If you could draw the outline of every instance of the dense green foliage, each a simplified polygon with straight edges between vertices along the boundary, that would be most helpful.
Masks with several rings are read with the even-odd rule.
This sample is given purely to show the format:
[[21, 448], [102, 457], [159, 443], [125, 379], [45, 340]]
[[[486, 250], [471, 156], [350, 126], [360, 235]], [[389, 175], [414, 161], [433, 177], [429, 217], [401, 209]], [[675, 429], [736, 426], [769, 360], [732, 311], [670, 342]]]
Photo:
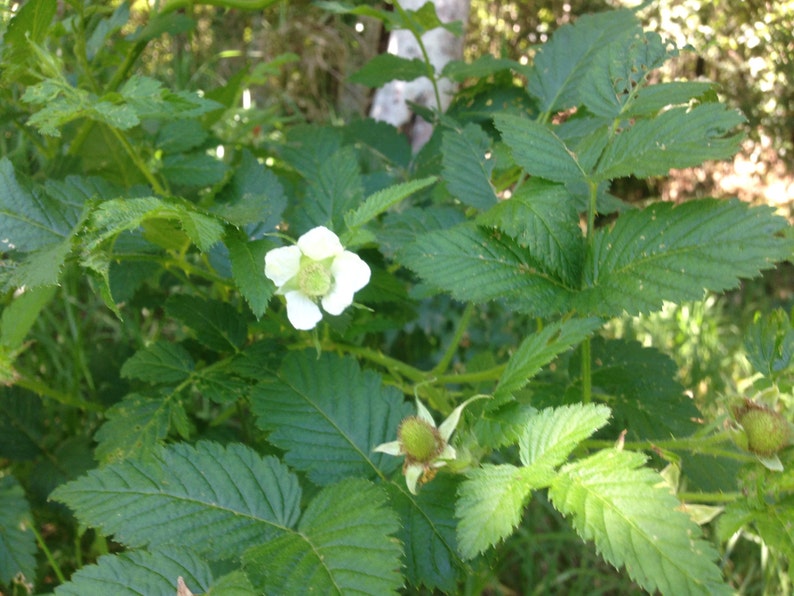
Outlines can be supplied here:
[[[446, 114], [425, 114], [435, 122], [434, 138], [415, 156], [397, 129], [364, 118], [336, 124], [272, 122], [265, 143], [247, 125], [265, 116], [240, 99], [268, 73], [290, 68], [290, 54], [264, 66], [252, 62], [219, 84], [199, 89], [143, 69], [140, 58], [167, 37], [199, 35], [204, 6], [173, 0], [142, 16], [123, 3], [29, 0], [6, 20], [2, 47], [4, 154], [0, 161], [0, 231], [4, 309], [0, 323], [0, 585], [16, 593], [173, 595], [180, 580], [195, 594], [323, 594], [480, 593], [498, 579], [507, 552], [528, 552], [544, 538], [527, 534], [523, 518], [539, 507], [586, 541], [605, 562], [627, 573], [622, 587], [671, 594], [730, 594], [742, 579], [724, 571], [737, 532], [755, 532], [781, 566], [794, 555], [792, 453], [788, 435], [780, 448], [756, 453], [740, 423], [744, 411], [766, 409], [789, 425], [794, 404], [794, 325], [783, 309], [760, 315], [747, 331], [745, 346], [754, 375], [743, 399], [690, 399], [668, 354], [602, 330], [614, 320], [731, 289], [794, 255], [792, 227], [771, 209], [720, 198], [634, 207], [609, 191], [615, 179], [647, 177], [733, 155], [742, 139], [743, 115], [719, 101], [713, 85], [702, 81], [657, 83], [653, 73], [680, 51], [625, 10], [586, 15], [557, 30], [528, 62], [489, 58], [453, 63], [438, 75], [423, 61], [380, 56], [353, 77], [373, 88], [395, 78], [448, 75], [467, 84]], [[441, 25], [430, 3], [418, 11], [325, 1], [320, 7], [338, 19], [373, 18], [420, 35]], [[439, 450], [412, 462], [401, 429], [405, 418], [424, 421]], [[218, 0], [208, 3], [229, 11], [266, 8], [272, 0]], [[368, 283], [347, 287], [346, 269], [359, 260], [364, 259]], [[323, 320], [301, 332], [294, 321], [316, 310]], [[443, 422], [428, 422], [423, 403]]]

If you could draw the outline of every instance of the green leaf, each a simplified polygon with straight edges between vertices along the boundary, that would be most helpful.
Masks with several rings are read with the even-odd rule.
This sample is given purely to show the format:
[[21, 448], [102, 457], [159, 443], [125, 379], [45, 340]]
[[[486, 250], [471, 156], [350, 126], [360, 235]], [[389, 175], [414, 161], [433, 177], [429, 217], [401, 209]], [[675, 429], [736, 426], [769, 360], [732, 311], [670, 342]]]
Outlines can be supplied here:
[[154, 79], [139, 75], [133, 75], [126, 80], [118, 94], [140, 120], [149, 119], [161, 119], [192, 118], [220, 108], [221, 104], [188, 91], [173, 92], [163, 87], [162, 83]]
[[546, 469], [554, 468], [563, 463], [580, 442], [587, 438], [608, 422], [610, 415], [610, 409], [603, 405], [587, 404], [577, 404], [553, 408], [545, 408], [531, 418], [519, 442], [519, 455], [523, 464], [527, 466], [533, 465]]
[[98, 444], [95, 453], [97, 459], [102, 463], [115, 462], [132, 458], [147, 458], [157, 451], [171, 428], [173, 418], [186, 416], [184, 409], [174, 395], [152, 398], [132, 393], [121, 400], [105, 412], [106, 420], [96, 433], [94, 437]]
[[204, 128], [198, 120], [176, 120], [165, 123], [158, 132], [156, 142], [156, 147], [166, 154], [180, 153], [194, 149], [204, 143], [208, 136], [208, 132]]
[[791, 365], [794, 354], [794, 326], [786, 312], [780, 308], [763, 316], [759, 316], [746, 332], [744, 344], [748, 359], [755, 370], [766, 376], [774, 376], [785, 370]]
[[0, 418], [0, 457], [21, 461], [33, 459], [41, 454], [43, 436], [45, 432], [43, 422], [45, 418], [40, 398], [33, 393], [29, 393], [15, 386], [1, 386], [0, 391], [0, 398], [3, 414]]
[[396, 516], [386, 505], [386, 495], [383, 489], [361, 479], [348, 479], [321, 490], [312, 500], [302, 515], [296, 531], [286, 533], [263, 545], [248, 550], [243, 557], [246, 572], [259, 593], [290, 594], [313, 592], [324, 594], [369, 594], [376, 596], [383, 594], [396, 594], [403, 582], [399, 570], [400, 546], [390, 535], [395, 533], [399, 526]]
[[64, 264], [72, 251], [72, 240], [69, 238], [64, 241], [45, 246], [27, 254], [21, 260], [12, 263], [7, 272], [2, 272], [8, 276], [7, 284], [12, 287], [43, 288], [55, 286], [59, 283]]
[[510, 535], [520, 522], [524, 508], [530, 498], [531, 490], [548, 485], [552, 476], [550, 472], [539, 467], [516, 467], [508, 464], [500, 465], [485, 464], [467, 474], [467, 478], [460, 486], [456, 508], [456, 515], [460, 518], [457, 533], [460, 551], [464, 557], [470, 559]]
[[[605, 340], [596, 336], [591, 343], [591, 353], [592, 365], [591, 378], [595, 396], [609, 404], [612, 409], [614, 420], [613, 429], [617, 432], [627, 429], [629, 440], [666, 439], [691, 435], [699, 427], [693, 420], [700, 418], [701, 414], [690, 397], [685, 394], [684, 388], [676, 379], [678, 367], [670, 357], [653, 348], [645, 348], [639, 342], [624, 340]], [[571, 363], [571, 377], [579, 378], [581, 358], [572, 358]], [[577, 384], [571, 391], [579, 393], [580, 389]]]
[[641, 120], [619, 133], [611, 143], [607, 145], [594, 174], [596, 180], [604, 180], [632, 175], [638, 177], [660, 176], [667, 175], [670, 169], [696, 166], [708, 160], [726, 159], [736, 153], [744, 133], [728, 134], [746, 119], [738, 112], [718, 103], [706, 103], [693, 108], [683, 107], [672, 108], [649, 120]]
[[12, 475], [5, 475], [0, 478], [0, 532], [0, 584], [10, 585], [15, 576], [21, 574], [26, 582], [34, 583], [36, 576], [36, 539], [30, 528], [32, 520], [30, 509], [22, 487]]
[[404, 546], [404, 574], [407, 581], [415, 587], [424, 585], [431, 590], [435, 589], [447, 594], [454, 593], [458, 584], [457, 580], [465, 574], [465, 567], [459, 555], [456, 536], [455, 501], [451, 496], [455, 495], [460, 477], [442, 472], [433, 481], [423, 485], [417, 496], [409, 494], [400, 475], [398, 482], [388, 485], [391, 505], [398, 514], [400, 521], [400, 529], [396, 536]]
[[163, 341], [159, 341], [143, 349], [138, 351], [123, 364], [121, 371], [121, 377], [138, 379], [152, 383], [178, 383], [188, 378], [195, 368], [195, 364], [190, 354], [179, 344]]
[[550, 324], [538, 332], [527, 337], [511, 357], [499, 380], [494, 396], [497, 401], [516, 392], [528, 383], [530, 379], [559, 354], [578, 344], [588, 337], [604, 323], [595, 317], [586, 319], [570, 319]]
[[495, 164], [487, 155], [491, 145], [491, 139], [478, 125], [469, 123], [460, 130], [448, 128], [443, 131], [441, 150], [443, 167], [442, 172], [448, 191], [464, 204], [484, 211], [497, 203], [494, 187], [491, 183], [491, 173]]
[[305, 216], [312, 225], [325, 225], [334, 230], [343, 230], [345, 215], [361, 203], [363, 196], [363, 186], [355, 152], [352, 147], [344, 147], [333, 154], [319, 166], [315, 174], [308, 177], [308, 195], [304, 202]]
[[438, 180], [434, 177], [423, 178], [393, 185], [378, 191], [367, 197], [364, 202], [353, 211], [348, 212], [345, 216], [345, 223], [349, 229], [358, 228], [368, 223], [387, 210], [413, 194], [428, 187]]
[[637, 117], [654, 115], [663, 109], [669, 106], [687, 105], [692, 99], [701, 97], [714, 90], [716, 84], [706, 81], [673, 81], [675, 82], [658, 83], [641, 88], [638, 92], [635, 99], [624, 113], [624, 117]]
[[577, 285], [581, 278], [581, 269], [584, 257], [584, 244], [578, 224], [579, 216], [572, 197], [562, 185], [547, 183], [537, 178], [532, 178], [519, 188], [509, 200], [501, 201], [478, 218], [477, 222], [482, 225], [496, 227], [514, 238], [522, 246], [528, 248], [531, 255], [543, 262], [562, 279], [572, 286]]
[[463, 82], [468, 78], [482, 79], [494, 74], [510, 70], [518, 72], [522, 72], [527, 69], [518, 62], [513, 60], [502, 58], [497, 58], [490, 54], [484, 54], [475, 59], [473, 62], [467, 63], [461, 60], [453, 60], [444, 65], [441, 75], [457, 82]]
[[254, 225], [257, 231], [272, 233], [281, 221], [282, 215], [287, 202], [282, 186], [275, 174], [263, 165], [248, 151], [244, 151], [239, 164], [230, 182], [217, 197], [215, 204], [211, 207], [211, 211], [226, 221], [236, 226]]
[[5, 306], [0, 317], [0, 346], [12, 349], [21, 347], [25, 338], [44, 307], [51, 301], [55, 294], [55, 286], [43, 288], [29, 288], [14, 297], [12, 301]]
[[160, 172], [164, 176], [174, 185], [195, 187], [200, 186], [211, 186], [222, 181], [229, 167], [223, 162], [212, 156], [202, 152], [194, 152], [186, 154], [182, 153], [173, 155], [168, 155], [164, 158]]
[[417, 58], [410, 59], [401, 57], [388, 53], [378, 54], [349, 78], [350, 82], [363, 85], [372, 88], [380, 87], [393, 80], [410, 81], [422, 77], [432, 77], [434, 74], [431, 67], [421, 59]]
[[220, 577], [216, 580], [205, 594], [208, 596], [256, 596], [257, 593], [251, 584], [250, 581], [243, 571], [237, 570]]
[[711, 545], [702, 539], [700, 529], [680, 508], [680, 503], [667, 489], [658, 474], [642, 466], [646, 459], [642, 454], [615, 450], [605, 450], [565, 466], [553, 481], [549, 493], [553, 505], [564, 515], [572, 518], [572, 524], [582, 538], [594, 541], [597, 549], [603, 558], [616, 567], [624, 566], [631, 577], [647, 591], [668, 594], [732, 594], [731, 590], [723, 583], [719, 567], [714, 562], [718, 554]]
[[239, 291], [246, 300], [254, 315], [259, 319], [267, 309], [267, 305], [274, 292], [274, 286], [264, 275], [264, 258], [269, 249], [273, 248], [273, 244], [269, 240], [246, 241], [243, 235], [239, 233], [228, 233], [225, 239], [225, 243], [229, 251], [233, 277]]
[[579, 89], [593, 65], [595, 57], [601, 52], [608, 51], [609, 44], [633, 33], [639, 27], [636, 17], [630, 10], [618, 10], [592, 15], [581, 16], [573, 25], [564, 25], [556, 30], [549, 41], [541, 47], [534, 59], [533, 70], [528, 77], [528, 87], [530, 94], [538, 99], [540, 111], [549, 114], [580, 105], [581, 101]]
[[31, 78], [29, 69], [35, 58], [33, 44], [40, 44], [45, 40], [53, 18], [57, 10], [57, 5], [49, 0], [31, 0], [22, 4], [10, 20], [4, 33], [2, 53], [3, 59], [3, 81], [5, 86], [15, 80]]
[[265, 381], [256, 386], [251, 393], [252, 410], [257, 417], [257, 426], [270, 432], [267, 440], [286, 452], [285, 461], [294, 468], [307, 472], [309, 479], [319, 485], [327, 485], [352, 475], [371, 477], [392, 473], [401, 462], [395, 457], [372, 451], [378, 445], [395, 439], [398, 425], [413, 409], [394, 387], [383, 387], [381, 377], [370, 371], [361, 371], [355, 360], [324, 354], [318, 359], [315, 352], [291, 353], [286, 357], [275, 382]]
[[217, 560], [238, 557], [249, 547], [272, 539], [293, 527], [298, 519], [301, 493], [297, 478], [274, 457], [262, 457], [249, 448], [239, 444], [232, 444], [226, 447], [211, 442], [200, 442], [194, 446], [179, 444], [160, 449], [147, 461], [127, 461], [110, 464], [57, 488], [50, 498], [71, 507], [82, 524], [98, 528], [106, 535], [113, 534], [116, 540], [130, 547], [178, 545], [189, 545], [201, 555]]
[[741, 277], [752, 277], [775, 262], [791, 256], [792, 242], [778, 235], [787, 227], [786, 221], [775, 215], [771, 208], [749, 206], [736, 200], [724, 201], [705, 199], [675, 206], [670, 203], [659, 203], [645, 209], [628, 212], [620, 216], [612, 228], [599, 230], [596, 234], [593, 261], [586, 276], [586, 287], [571, 306], [580, 312], [607, 316], [617, 316], [624, 312], [631, 314], [660, 309], [664, 300], [677, 301], [702, 299], [704, 289], [720, 291], [737, 286]]
[[587, 175], [578, 161], [576, 156], [554, 132], [546, 126], [528, 118], [507, 114], [497, 114], [493, 119], [502, 136], [502, 140], [510, 147], [515, 162], [528, 173], [551, 181], [564, 183], [580, 181], [586, 179]]
[[189, 544], [178, 544], [163, 548], [154, 549], [150, 551], [136, 551], [100, 557], [96, 564], [82, 567], [71, 577], [69, 582], [56, 587], [55, 596], [104, 596], [108, 594], [115, 596], [172, 596], [176, 593], [177, 578], [181, 576], [191, 591], [204, 592], [211, 585], [212, 574], [208, 564], [192, 551]]
[[167, 301], [165, 306], [167, 314], [179, 320], [194, 332], [197, 340], [209, 349], [219, 352], [238, 351], [247, 338], [247, 325], [243, 317], [231, 304], [214, 300], [206, 300], [198, 296], [180, 295], [173, 295]]
[[0, 161], [0, 227], [3, 231], [3, 237], [0, 241], [3, 250], [31, 251], [63, 241], [71, 236], [80, 219], [84, 204], [78, 201], [66, 202], [52, 198], [41, 189], [23, 177], [16, 175], [12, 164], [5, 156]]
[[539, 316], [550, 316], [569, 308], [572, 290], [552, 272], [509, 238], [485, 230], [471, 224], [462, 224], [451, 229], [425, 234], [403, 250], [399, 256], [402, 263], [415, 271], [429, 283], [450, 292], [452, 296], [463, 301], [482, 302], [501, 299], [511, 308]]

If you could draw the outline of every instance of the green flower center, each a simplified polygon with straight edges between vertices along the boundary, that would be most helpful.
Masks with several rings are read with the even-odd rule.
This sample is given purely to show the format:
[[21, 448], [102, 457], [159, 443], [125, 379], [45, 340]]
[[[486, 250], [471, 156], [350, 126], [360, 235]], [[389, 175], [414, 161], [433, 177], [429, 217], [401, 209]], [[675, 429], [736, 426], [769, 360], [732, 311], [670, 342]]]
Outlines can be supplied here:
[[437, 429], [421, 418], [412, 416], [403, 420], [398, 430], [398, 439], [408, 460], [419, 463], [429, 463], [443, 451], [444, 443]]
[[310, 262], [302, 264], [298, 276], [298, 285], [301, 292], [307, 296], [314, 298], [325, 296], [331, 290], [332, 280], [330, 272], [326, 266], [319, 262]]

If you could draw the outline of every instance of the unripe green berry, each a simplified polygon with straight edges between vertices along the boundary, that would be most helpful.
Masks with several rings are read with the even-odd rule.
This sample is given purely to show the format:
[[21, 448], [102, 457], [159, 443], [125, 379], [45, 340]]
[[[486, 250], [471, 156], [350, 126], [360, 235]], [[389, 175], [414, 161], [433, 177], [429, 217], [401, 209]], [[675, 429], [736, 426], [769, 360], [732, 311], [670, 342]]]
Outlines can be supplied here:
[[419, 463], [429, 463], [443, 451], [444, 442], [435, 427], [419, 417], [412, 416], [403, 420], [398, 430], [398, 439], [408, 460]]
[[787, 420], [779, 414], [773, 411], [757, 407], [753, 407], [746, 410], [741, 416], [739, 420], [745, 431], [747, 438], [749, 450], [761, 456], [767, 456], [775, 454], [787, 445], [789, 440], [789, 428]]
[[325, 296], [330, 290], [332, 282], [331, 275], [326, 266], [318, 262], [310, 262], [302, 265], [298, 275], [298, 285], [301, 292], [307, 296], [315, 298]]

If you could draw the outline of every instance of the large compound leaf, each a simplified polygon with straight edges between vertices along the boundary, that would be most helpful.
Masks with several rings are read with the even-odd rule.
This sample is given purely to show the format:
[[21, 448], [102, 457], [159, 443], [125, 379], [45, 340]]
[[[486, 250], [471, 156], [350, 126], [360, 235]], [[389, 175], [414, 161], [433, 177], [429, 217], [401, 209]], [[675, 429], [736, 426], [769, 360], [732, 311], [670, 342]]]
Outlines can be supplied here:
[[628, 212], [620, 216], [612, 228], [598, 231], [595, 240], [594, 261], [587, 276], [587, 286], [572, 304], [578, 311], [605, 316], [616, 316], [625, 311], [631, 314], [659, 309], [663, 300], [676, 301], [701, 299], [704, 289], [720, 291], [737, 286], [741, 277], [753, 277], [776, 261], [792, 255], [792, 241], [779, 235], [788, 225], [768, 207], [751, 207], [736, 200], [724, 201], [705, 199], [675, 206], [670, 203], [659, 203], [645, 209]]
[[20, 573], [28, 583], [35, 581], [36, 565], [35, 555], [36, 549], [36, 539], [30, 528], [32, 521], [29, 505], [22, 488], [13, 476], [7, 475], [0, 478], [0, 543], [0, 584], [10, 584], [13, 578]]
[[253, 548], [246, 552], [243, 558], [246, 571], [254, 586], [263, 594], [298, 594], [310, 592], [321, 594], [369, 594], [376, 596], [395, 593], [402, 586], [402, 578], [398, 570], [401, 551], [399, 544], [390, 536], [396, 532], [399, 526], [396, 515], [386, 506], [386, 493], [382, 488], [362, 479], [349, 479], [325, 488], [312, 499], [302, 516], [295, 531], [286, 533], [264, 545]]
[[106, 596], [110, 593], [114, 596], [172, 596], [176, 593], [177, 578], [182, 577], [189, 588], [197, 593], [206, 591], [211, 584], [212, 574], [207, 563], [198, 556], [190, 549], [190, 545], [172, 545], [167, 548], [130, 552], [117, 555], [108, 555], [101, 557], [95, 565], [88, 565], [78, 570], [71, 578], [69, 582], [55, 588], [55, 596]]
[[589, 457], [564, 466], [552, 483], [549, 494], [555, 508], [570, 518], [574, 527], [583, 539], [594, 540], [598, 552], [615, 567], [624, 566], [633, 579], [651, 593], [658, 591], [664, 594], [732, 594], [731, 590], [722, 581], [719, 567], [714, 562], [718, 554], [711, 545], [700, 538], [700, 529], [680, 508], [680, 503], [663, 484], [658, 474], [642, 466], [646, 458], [640, 453], [612, 450], [604, 450]]
[[522, 246], [527, 247], [531, 255], [547, 264], [560, 278], [572, 285], [580, 283], [584, 244], [581, 231], [578, 226], [579, 216], [573, 199], [563, 185], [549, 184], [538, 178], [532, 178], [518, 189], [509, 200], [501, 201], [478, 218], [478, 224], [496, 227], [514, 238]]
[[262, 382], [253, 389], [251, 399], [258, 426], [270, 432], [267, 440], [287, 452], [284, 460], [292, 466], [307, 473], [311, 480], [320, 485], [326, 485], [354, 475], [372, 477], [393, 472], [400, 463], [398, 459], [382, 453], [372, 452], [375, 446], [395, 439], [399, 422], [413, 410], [397, 389], [383, 386], [380, 376], [370, 371], [362, 371], [354, 359], [325, 354], [318, 359], [315, 352], [292, 353], [286, 357], [276, 380]]
[[400, 253], [401, 261], [415, 271], [429, 283], [448, 291], [456, 298], [465, 301], [480, 302], [501, 299], [513, 308], [539, 316], [550, 316], [567, 308], [573, 291], [542, 263], [531, 256], [528, 251], [500, 233], [494, 233], [471, 224], [462, 224], [451, 229], [424, 234]]
[[237, 557], [247, 548], [273, 538], [293, 527], [298, 519], [301, 493], [297, 478], [274, 457], [262, 457], [249, 448], [236, 443], [225, 447], [215, 443], [201, 442], [194, 447], [182, 443], [160, 449], [147, 461], [129, 460], [108, 465], [56, 489], [50, 497], [71, 507], [82, 524], [99, 528], [101, 532], [128, 546], [190, 545], [200, 554], [215, 559]]

